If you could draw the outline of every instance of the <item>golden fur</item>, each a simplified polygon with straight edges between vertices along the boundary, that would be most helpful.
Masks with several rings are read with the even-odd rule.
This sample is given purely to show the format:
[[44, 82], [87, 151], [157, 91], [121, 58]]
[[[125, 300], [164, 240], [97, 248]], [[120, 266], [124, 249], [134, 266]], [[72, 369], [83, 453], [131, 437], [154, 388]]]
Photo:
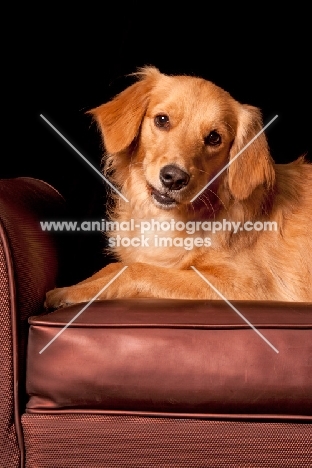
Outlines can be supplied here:
[[[116, 247], [114, 251], [119, 262], [107, 266], [90, 278], [72, 287], [56, 289], [47, 294], [46, 306], [53, 307], [91, 300], [125, 265], [129, 266], [97, 299], [136, 297], [203, 299], [219, 299], [218, 295], [191, 267], [201, 272], [210, 283], [228, 299], [255, 300], [312, 301], [312, 166], [302, 158], [290, 164], [275, 165], [270, 155], [264, 132], [235, 159], [197, 199], [191, 202], [197, 194], [227, 163], [231, 161], [262, 128], [261, 114], [257, 108], [239, 103], [225, 91], [204, 79], [186, 76], [167, 76], [150, 66], [138, 71], [138, 81], [110, 101], [91, 111], [102, 133], [106, 150], [105, 173], [127, 199], [128, 203], [115, 194], [114, 203], [110, 211], [111, 219], [119, 222], [133, 219], [137, 225], [145, 220], [196, 222], [225, 220], [239, 222], [273, 221], [277, 223], [277, 231], [240, 230], [235, 234], [229, 231], [207, 232], [200, 230], [190, 235], [180, 230], [165, 232], [148, 232], [144, 234], [155, 241], [155, 236], [181, 240], [177, 245], [158, 247], [153, 243], [146, 246]], [[208, 234], [211, 246], [199, 245], [186, 250], [182, 240], [187, 237], [206, 239]], [[136, 229], [130, 232], [115, 230], [108, 234], [113, 244], [119, 235], [140, 238], [141, 233]]]

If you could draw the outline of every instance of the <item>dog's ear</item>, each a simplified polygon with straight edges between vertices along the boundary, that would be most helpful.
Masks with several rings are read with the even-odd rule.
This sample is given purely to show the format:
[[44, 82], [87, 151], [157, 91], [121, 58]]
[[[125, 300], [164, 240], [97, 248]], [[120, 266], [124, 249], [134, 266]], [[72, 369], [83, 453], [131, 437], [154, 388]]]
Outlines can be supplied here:
[[[248, 198], [255, 188], [262, 185], [269, 189], [274, 185], [275, 173], [272, 159], [270, 155], [266, 138], [263, 131], [248, 147], [244, 148], [262, 129], [262, 120], [260, 110], [254, 107], [246, 105], [239, 105], [238, 110], [238, 124], [235, 138], [230, 151], [230, 162], [233, 161], [228, 168], [228, 181], [230, 190], [235, 199], [242, 200]], [[242, 152], [236, 159], [236, 157], [242, 150]]]
[[97, 122], [103, 136], [105, 147], [108, 153], [117, 153], [128, 148], [138, 134], [142, 120], [146, 111], [148, 105], [150, 93], [161, 74], [156, 68], [150, 67], [144, 67], [135, 74], [140, 80], [123, 91], [110, 101], [102, 105], [87, 112], [92, 115]]

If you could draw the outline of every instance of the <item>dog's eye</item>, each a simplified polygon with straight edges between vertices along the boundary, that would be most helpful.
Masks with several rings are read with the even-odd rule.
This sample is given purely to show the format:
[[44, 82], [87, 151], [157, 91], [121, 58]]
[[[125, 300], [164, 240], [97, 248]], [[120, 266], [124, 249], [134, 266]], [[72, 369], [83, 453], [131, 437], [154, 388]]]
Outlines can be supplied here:
[[216, 146], [220, 145], [221, 143], [221, 136], [215, 131], [211, 131], [208, 136], [205, 137], [204, 141], [205, 145]]
[[170, 124], [169, 117], [165, 114], [160, 114], [156, 116], [155, 115], [154, 121], [155, 125], [160, 128], [167, 129], [169, 128]]

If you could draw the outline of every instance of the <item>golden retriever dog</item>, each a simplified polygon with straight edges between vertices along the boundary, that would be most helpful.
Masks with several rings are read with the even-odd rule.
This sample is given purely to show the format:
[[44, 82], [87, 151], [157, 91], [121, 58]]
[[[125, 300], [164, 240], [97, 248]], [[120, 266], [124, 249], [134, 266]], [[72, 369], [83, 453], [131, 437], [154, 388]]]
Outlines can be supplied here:
[[312, 166], [302, 158], [288, 164], [274, 164], [264, 135], [261, 114], [257, 108], [239, 103], [225, 91], [209, 81], [197, 77], [164, 75], [155, 67], [145, 67], [137, 73], [137, 81], [110, 101], [90, 111], [101, 131], [106, 152], [105, 174], [121, 193], [114, 193], [110, 214], [108, 242], [118, 260], [77, 285], [53, 290], [47, 293], [46, 306], [51, 308], [97, 299], [131, 298], [135, 297], [193, 299], [220, 299], [219, 293], [230, 300], [312, 301]]

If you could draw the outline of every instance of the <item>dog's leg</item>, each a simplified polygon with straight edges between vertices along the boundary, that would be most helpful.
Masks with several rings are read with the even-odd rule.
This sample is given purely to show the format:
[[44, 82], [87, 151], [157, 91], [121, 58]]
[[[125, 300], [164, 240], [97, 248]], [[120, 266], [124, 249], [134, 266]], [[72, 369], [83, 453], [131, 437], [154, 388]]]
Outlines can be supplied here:
[[118, 274], [118, 272], [122, 269], [124, 265], [122, 263], [118, 262], [114, 263], [112, 263], [103, 268], [94, 274], [90, 277], [76, 284], [76, 286], [79, 285], [85, 284], [104, 277], [110, 274]]
[[[100, 270], [90, 277], [72, 286], [59, 288], [56, 288], [47, 292], [44, 306], [47, 308], [57, 308], [76, 303], [89, 301], [110, 281], [123, 269], [123, 263], [112, 263]], [[97, 291], [92, 295], [91, 291], [95, 290]], [[105, 283], [105, 278], [108, 281]]]
[[[138, 297], [178, 299], [220, 299], [217, 293], [193, 270], [179, 270], [154, 266], [142, 263], [131, 264], [124, 270], [120, 276], [116, 277], [123, 267], [122, 263], [117, 263], [106, 266], [92, 277], [74, 286], [55, 289], [47, 293], [45, 306], [49, 308], [55, 308], [70, 304], [90, 301], [112, 280], [111, 284], [97, 297], [97, 300], [121, 298]], [[221, 293], [224, 288], [218, 279], [209, 272], [204, 273], [204, 275]]]

